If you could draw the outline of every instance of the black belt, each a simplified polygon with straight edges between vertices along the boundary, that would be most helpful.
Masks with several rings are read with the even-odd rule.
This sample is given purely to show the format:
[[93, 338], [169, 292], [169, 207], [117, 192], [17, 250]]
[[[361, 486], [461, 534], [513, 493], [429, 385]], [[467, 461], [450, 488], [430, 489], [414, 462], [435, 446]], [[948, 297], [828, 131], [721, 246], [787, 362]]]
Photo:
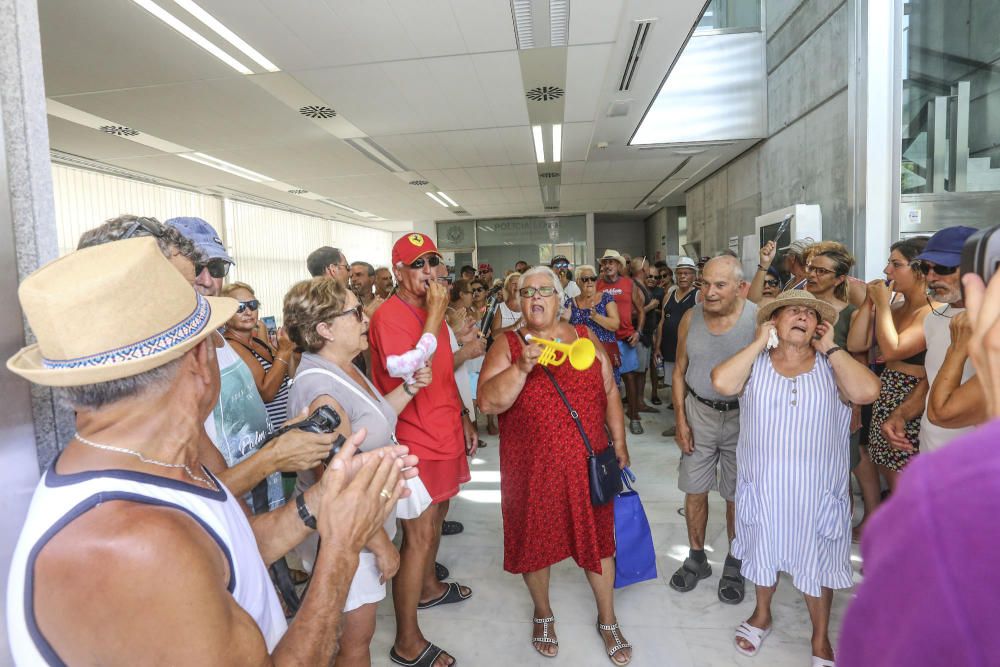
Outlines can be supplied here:
[[698, 401], [705, 405], [710, 407], [716, 411], [725, 412], [731, 411], [739, 408], [739, 401], [715, 401], [703, 398], [697, 395], [690, 386], [686, 384], [687, 391]]

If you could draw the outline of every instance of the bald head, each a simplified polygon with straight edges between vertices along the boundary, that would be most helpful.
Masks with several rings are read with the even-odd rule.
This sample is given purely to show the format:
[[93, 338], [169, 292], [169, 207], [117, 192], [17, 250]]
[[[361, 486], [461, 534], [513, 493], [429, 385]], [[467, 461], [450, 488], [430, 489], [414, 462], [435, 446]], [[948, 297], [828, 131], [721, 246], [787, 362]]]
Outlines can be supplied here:
[[703, 268], [703, 274], [708, 282], [712, 279], [708, 276], [724, 276], [726, 280], [736, 283], [741, 283], [744, 279], [744, 274], [741, 262], [735, 257], [727, 254], [710, 259]]

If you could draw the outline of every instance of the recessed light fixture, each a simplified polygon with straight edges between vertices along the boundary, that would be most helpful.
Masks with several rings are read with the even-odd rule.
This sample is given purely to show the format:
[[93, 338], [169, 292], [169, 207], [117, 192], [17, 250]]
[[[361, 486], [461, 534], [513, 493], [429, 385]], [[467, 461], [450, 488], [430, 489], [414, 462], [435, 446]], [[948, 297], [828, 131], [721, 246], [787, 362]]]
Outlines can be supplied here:
[[543, 140], [542, 129], [540, 125], [533, 125], [532, 129], [536, 158], [537, 163], [545, 163], [545, 153]]
[[569, 0], [550, 0], [550, 46], [553, 47], [567, 46], [568, 40], [569, 16]]
[[190, 153], [179, 153], [178, 156], [240, 177], [255, 182], [261, 183], [274, 181], [274, 179], [250, 170], [203, 153], [197, 152]]
[[562, 139], [561, 134], [561, 124], [554, 124], [552, 130], [553, 160], [555, 162], [561, 162], [561, 143]]
[[441, 191], [436, 192], [440, 197], [446, 201], [452, 206], [458, 206], [457, 202], [456, 202], [450, 197], [445, 193]]
[[426, 192], [425, 194], [437, 203], [441, 205], [442, 207], [449, 208], [449, 205], [442, 200], [434, 193], [430, 192]]
[[279, 72], [279, 68], [211, 15], [191, 0], [173, 0], [179, 5], [225, 40], [268, 72]]
[[534, 47], [533, 22], [531, 0], [511, 0], [511, 5], [514, 22], [516, 40], [519, 49], [528, 49]]
[[151, 0], [131, 0], [136, 4], [143, 8], [180, 33], [240, 73], [246, 75], [254, 74], [251, 70], [214, 44], [168, 12]]

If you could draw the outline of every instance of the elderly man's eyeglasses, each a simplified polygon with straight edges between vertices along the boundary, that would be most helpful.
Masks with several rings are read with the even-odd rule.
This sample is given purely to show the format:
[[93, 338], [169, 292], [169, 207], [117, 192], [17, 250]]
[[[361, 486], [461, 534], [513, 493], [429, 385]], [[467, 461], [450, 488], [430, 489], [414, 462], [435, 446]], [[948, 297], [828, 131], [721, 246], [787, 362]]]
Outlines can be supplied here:
[[[141, 231], [157, 238], [162, 238], [166, 233], [166, 227], [156, 219], [144, 217], [139, 217], [129, 225], [120, 240], [130, 239], [134, 237]], [[143, 234], [138, 235], [143, 237]]]
[[358, 322], [362, 322], [364, 316], [363, 305], [359, 303], [358, 305], [353, 308], [338, 313], [333, 316], [335, 318], [347, 315], [354, 314]]
[[248, 310], [253, 311], [258, 311], [260, 304], [259, 300], [255, 299], [251, 299], [253, 300], [240, 301], [236, 312], [241, 314]]
[[204, 263], [195, 263], [195, 276], [200, 275], [203, 270], [207, 269], [211, 277], [216, 278], [223, 278], [228, 274], [230, 263], [220, 258], [216, 258]]
[[923, 275], [928, 275], [931, 271], [940, 276], [952, 275], [958, 270], [959, 266], [946, 266], [938, 264], [934, 264], [925, 260], [921, 260], [916, 265]]
[[524, 287], [519, 290], [519, 295], [523, 298], [530, 298], [534, 297], [536, 293], [543, 297], [549, 297], [556, 293], [555, 288], [550, 286], [543, 286], [541, 287]]
[[836, 271], [821, 267], [815, 266], [811, 264], [807, 264], [805, 268], [807, 273], [813, 273], [820, 277], [825, 277], [831, 275], [836, 274]]
[[440, 256], [434, 255], [427, 257], [422, 257], [417, 259], [409, 265], [409, 268], [416, 270], [424, 268], [425, 264], [433, 268], [439, 266], [442, 260]]

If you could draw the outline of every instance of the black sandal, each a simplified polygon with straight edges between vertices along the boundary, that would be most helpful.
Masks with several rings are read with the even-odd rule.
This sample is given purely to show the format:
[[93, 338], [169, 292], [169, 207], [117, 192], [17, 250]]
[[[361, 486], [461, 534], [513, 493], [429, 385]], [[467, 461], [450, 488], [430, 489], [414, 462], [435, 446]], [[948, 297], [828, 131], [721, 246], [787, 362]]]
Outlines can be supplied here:
[[699, 581], [712, 575], [711, 567], [707, 560], [703, 563], [699, 563], [689, 556], [685, 560], [682, 565], [671, 577], [669, 584], [673, 589], [682, 592], [688, 592], [694, 589]]
[[442, 581], [450, 576], [450, 572], [447, 567], [439, 563], [435, 562], [435, 574], [438, 581]]
[[659, 397], [655, 396], [653, 398], [652, 396], [650, 401], [652, 405], [654, 405], [658, 406], [662, 404], [662, 401]]
[[461, 522], [444, 520], [442, 524], [442, 535], [446, 536], [458, 534], [464, 532], [464, 526]]
[[[440, 656], [447, 652], [432, 643], [428, 642], [428, 644], [422, 652], [414, 660], [409, 661], [401, 657], [396, 651], [394, 647], [391, 648], [389, 653], [391, 661], [405, 667], [432, 667]], [[458, 664], [456, 659], [448, 654], [453, 659], [452, 667]]]
[[435, 599], [422, 603], [418, 602], [417, 609], [420, 610], [428, 609], [439, 605], [455, 603], [463, 601], [472, 596], [471, 588], [469, 593], [463, 595], [461, 586], [456, 582], [448, 582], [446, 592]]
[[742, 602], [745, 596], [745, 581], [740, 571], [741, 567], [741, 561], [729, 554], [726, 558], [724, 568], [719, 582], [718, 591], [718, 597], [721, 602], [734, 605]]

